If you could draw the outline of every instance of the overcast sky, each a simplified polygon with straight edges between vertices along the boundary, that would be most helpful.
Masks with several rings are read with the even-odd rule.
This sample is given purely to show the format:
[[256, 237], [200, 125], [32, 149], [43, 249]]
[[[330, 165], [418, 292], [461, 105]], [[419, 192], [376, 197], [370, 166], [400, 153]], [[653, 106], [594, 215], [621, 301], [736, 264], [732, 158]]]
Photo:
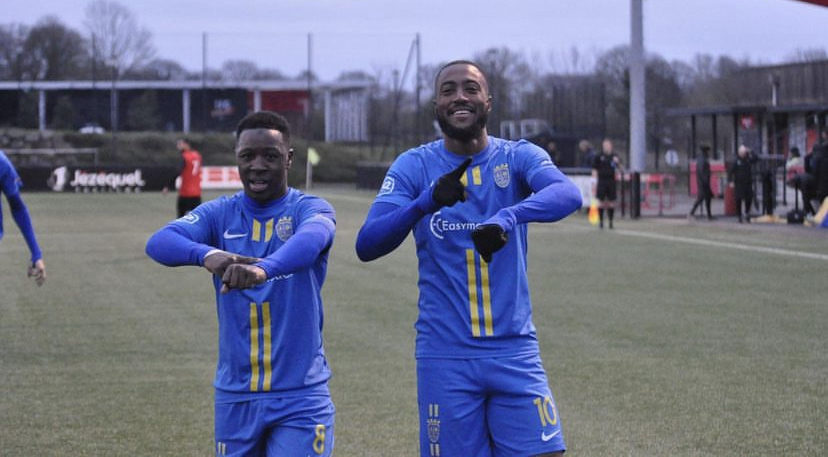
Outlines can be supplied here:
[[[393, 68], [402, 71], [415, 33], [421, 35], [423, 64], [434, 64], [457, 58], [468, 58], [487, 48], [504, 46], [523, 54], [542, 70], [571, 69], [571, 61], [566, 58], [574, 48], [588, 58], [629, 41], [629, 0], [197, 0], [120, 0], [152, 34], [159, 57], [175, 60], [190, 70], [200, 70], [202, 33], [207, 32], [208, 66], [216, 68], [229, 59], [254, 60], [260, 67], [275, 68], [292, 77], [307, 68], [307, 36], [312, 34], [312, 69], [324, 80], [334, 79], [343, 71], [362, 70], [372, 74], [389, 74]], [[644, 0], [645, 51], [657, 53], [669, 60], [680, 59], [688, 62], [697, 54], [728, 55], [739, 60], [747, 58], [756, 63], [780, 63], [800, 49], [828, 49], [828, 8], [792, 0]], [[66, 24], [86, 34], [83, 23], [86, 0], [3, 0], [0, 22], [32, 25], [45, 15], [54, 14]]]

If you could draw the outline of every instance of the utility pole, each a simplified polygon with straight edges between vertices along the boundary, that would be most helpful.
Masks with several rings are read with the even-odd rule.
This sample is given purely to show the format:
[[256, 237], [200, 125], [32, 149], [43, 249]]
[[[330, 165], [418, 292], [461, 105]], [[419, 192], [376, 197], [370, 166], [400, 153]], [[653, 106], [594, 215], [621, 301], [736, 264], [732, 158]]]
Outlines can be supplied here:
[[645, 70], [643, 32], [643, 15], [642, 0], [631, 0], [630, 14], [631, 18], [630, 72], [630, 171], [632, 172], [631, 183], [632, 196], [631, 203], [631, 215], [634, 219], [640, 216], [640, 173], [644, 170], [646, 161], [646, 110], [645, 87]]

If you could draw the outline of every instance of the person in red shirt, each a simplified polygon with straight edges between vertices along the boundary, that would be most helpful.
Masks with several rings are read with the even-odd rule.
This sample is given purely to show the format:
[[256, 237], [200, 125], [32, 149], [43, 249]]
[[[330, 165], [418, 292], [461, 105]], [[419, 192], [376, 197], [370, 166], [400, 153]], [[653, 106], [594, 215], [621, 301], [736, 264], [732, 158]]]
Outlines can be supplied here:
[[176, 146], [181, 153], [182, 159], [180, 173], [180, 184], [177, 202], [177, 214], [179, 218], [183, 216], [201, 204], [201, 180], [202, 158], [199, 152], [192, 148], [189, 142], [186, 138], [182, 138], [177, 141]]

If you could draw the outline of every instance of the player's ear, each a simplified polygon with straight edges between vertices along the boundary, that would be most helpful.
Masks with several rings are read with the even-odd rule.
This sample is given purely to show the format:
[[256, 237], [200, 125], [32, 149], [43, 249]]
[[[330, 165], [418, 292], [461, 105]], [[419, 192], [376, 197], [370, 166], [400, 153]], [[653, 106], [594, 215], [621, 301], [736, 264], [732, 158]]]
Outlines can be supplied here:
[[294, 150], [291, 146], [288, 150], [287, 159], [287, 166], [289, 169], [292, 164], [294, 156]]

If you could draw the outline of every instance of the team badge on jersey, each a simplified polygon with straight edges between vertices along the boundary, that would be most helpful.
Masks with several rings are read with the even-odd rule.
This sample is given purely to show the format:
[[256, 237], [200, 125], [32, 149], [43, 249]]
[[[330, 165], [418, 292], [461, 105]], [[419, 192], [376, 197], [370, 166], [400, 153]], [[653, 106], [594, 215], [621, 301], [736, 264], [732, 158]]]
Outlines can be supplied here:
[[276, 227], [276, 233], [279, 239], [283, 242], [290, 238], [293, 234], [293, 226], [292, 217], [288, 216], [284, 216], [279, 218]]
[[386, 195], [392, 192], [395, 186], [395, 182], [394, 178], [390, 177], [386, 177], [383, 182], [379, 191], [378, 196]]
[[510, 175], [508, 163], [504, 163], [499, 165], [495, 166], [494, 171], [494, 180], [497, 186], [501, 188], [506, 188], [510, 183]]

